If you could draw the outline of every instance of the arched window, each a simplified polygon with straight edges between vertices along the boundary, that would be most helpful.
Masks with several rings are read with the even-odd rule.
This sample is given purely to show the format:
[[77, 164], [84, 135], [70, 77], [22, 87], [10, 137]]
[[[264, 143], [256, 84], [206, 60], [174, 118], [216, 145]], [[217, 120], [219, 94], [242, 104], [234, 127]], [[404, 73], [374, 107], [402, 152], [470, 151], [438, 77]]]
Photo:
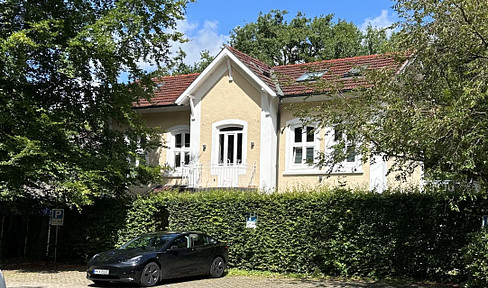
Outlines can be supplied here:
[[236, 126], [231, 126], [229, 127], [221, 128], [218, 133], [219, 135], [219, 154], [218, 163], [226, 165], [238, 164], [242, 163], [243, 139], [243, 128]]
[[212, 126], [212, 154], [211, 158], [213, 164], [226, 165], [232, 166], [235, 165], [246, 164], [247, 144], [247, 122], [245, 121], [234, 119], [229, 119], [216, 122]]

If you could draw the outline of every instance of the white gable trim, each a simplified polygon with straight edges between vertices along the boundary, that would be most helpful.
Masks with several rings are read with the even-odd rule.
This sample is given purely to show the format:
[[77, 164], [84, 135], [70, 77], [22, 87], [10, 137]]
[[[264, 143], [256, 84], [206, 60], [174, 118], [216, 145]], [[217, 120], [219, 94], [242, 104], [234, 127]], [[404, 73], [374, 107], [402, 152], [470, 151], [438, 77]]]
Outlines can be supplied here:
[[[220, 64], [225, 64], [228, 68], [226, 69], [231, 69], [228, 61], [231, 60], [260, 87], [267, 93], [275, 98], [277, 96], [276, 92], [272, 90], [269, 86], [256, 75], [229, 50], [225, 47], [216, 57], [212, 62], [191, 84], [178, 98], [175, 102], [178, 106], [184, 104], [187, 100], [189, 95], [193, 94], [195, 90], [199, 88], [213, 73]], [[233, 73], [230, 70], [229, 73]]]

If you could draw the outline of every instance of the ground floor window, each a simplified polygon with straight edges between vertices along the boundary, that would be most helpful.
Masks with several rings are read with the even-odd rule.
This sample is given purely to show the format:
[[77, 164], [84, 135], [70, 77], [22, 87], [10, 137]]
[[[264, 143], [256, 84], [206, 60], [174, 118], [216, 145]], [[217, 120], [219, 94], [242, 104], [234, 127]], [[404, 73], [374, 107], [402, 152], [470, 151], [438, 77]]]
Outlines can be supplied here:
[[212, 124], [212, 139], [211, 162], [213, 165], [230, 166], [246, 164], [247, 150], [247, 122], [242, 120], [234, 119], [228, 119], [216, 122]]
[[232, 126], [219, 129], [219, 155], [218, 162], [219, 164], [228, 165], [238, 164], [242, 163], [243, 139], [243, 128], [241, 127]]
[[174, 172], [182, 172], [182, 167], [189, 164], [191, 160], [190, 147], [190, 142], [191, 138], [189, 128], [189, 126], [185, 125], [180, 125], [170, 128], [169, 131], [167, 141], [168, 148], [167, 149], [167, 164], [174, 169]]
[[313, 165], [316, 163], [320, 148], [319, 132], [315, 124], [309, 124], [305, 125], [297, 118], [286, 123], [287, 125], [286, 131], [287, 135], [286, 139], [285, 172], [296, 173], [307, 173], [319, 170], [319, 169]]

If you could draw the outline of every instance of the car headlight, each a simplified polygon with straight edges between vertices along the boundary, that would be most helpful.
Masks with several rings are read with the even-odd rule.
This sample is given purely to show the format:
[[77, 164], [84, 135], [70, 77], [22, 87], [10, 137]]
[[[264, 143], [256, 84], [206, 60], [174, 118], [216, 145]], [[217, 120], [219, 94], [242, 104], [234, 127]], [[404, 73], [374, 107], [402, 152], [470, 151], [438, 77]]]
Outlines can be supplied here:
[[139, 255], [123, 261], [120, 263], [125, 264], [131, 265], [135, 264], [140, 261], [140, 259], [144, 256], [140, 255]]

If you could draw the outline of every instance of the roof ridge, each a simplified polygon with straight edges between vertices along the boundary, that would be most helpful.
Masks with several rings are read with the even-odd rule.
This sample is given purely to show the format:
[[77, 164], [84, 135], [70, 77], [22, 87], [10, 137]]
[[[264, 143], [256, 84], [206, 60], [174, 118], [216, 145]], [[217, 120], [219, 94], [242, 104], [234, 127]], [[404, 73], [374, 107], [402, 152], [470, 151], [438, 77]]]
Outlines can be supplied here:
[[273, 66], [273, 69], [279, 67], [303, 66], [307, 65], [320, 64], [334, 62], [344, 62], [348, 60], [353, 60], [378, 57], [387, 56], [389, 56], [393, 54], [391, 53], [387, 53], [383, 54], [379, 54], [363, 55], [349, 57], [343, 58], [330, 59], [326, 60], [322, 60], [311, 62], [293, 64], [279, 65]]
[[237, 52], [244, 55], [265, 66], [270, 70], [273, 68], [274, 67], [272, 67], [266, 63], [260, 60], [245, 53], [233, 47], [228, 45], [224, 45], [224, 47], [229, 49], [232, 53]]

